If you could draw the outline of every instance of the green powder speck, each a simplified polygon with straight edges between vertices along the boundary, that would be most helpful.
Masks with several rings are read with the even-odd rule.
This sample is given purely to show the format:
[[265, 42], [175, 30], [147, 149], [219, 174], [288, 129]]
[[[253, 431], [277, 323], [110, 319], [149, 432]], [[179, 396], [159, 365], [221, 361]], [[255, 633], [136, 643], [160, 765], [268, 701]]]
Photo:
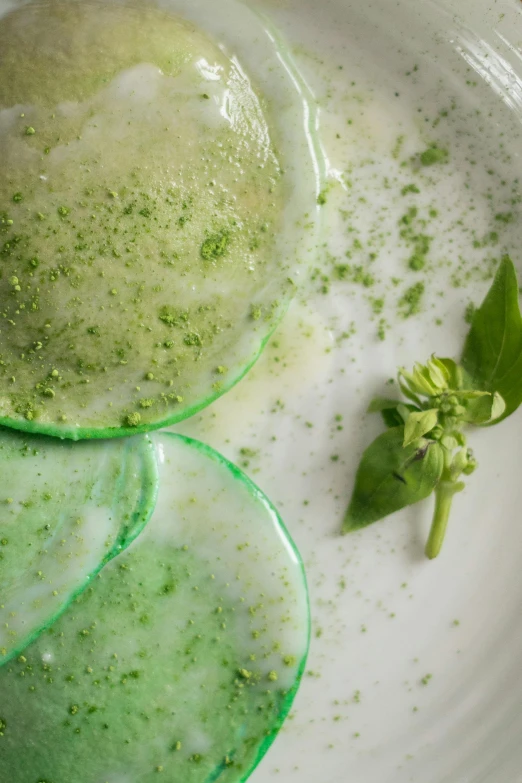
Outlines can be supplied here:
[[415, 252], [410, 258], [408, 262], [408, 267], [414, 271], [419, 271], [423, 269], [426, 263], [426, 256], [420, 253]]
[[514, 218], [514, 214], [511, 212], [500, 212], [495, 215], [495, 220], [502, 223], [507, 224], [513, 222]]
[[127, 415], [125, 422], [126, 426], [131, 427], [136, 427], [140, 424], [141, 420], [141, 416], [139, 412], [134, 412]]
[[368, 288], [373, 286], [375, 281], [374, 276], [369, 272], [365, 270], [363, 266], [359, 265], [341, 264], [336, 266], [334, 270], [337, 277], [342, 280], [349, 280], [354, 283], [362, 285], [364, 287]]
[[376, 316], [381, 313], [384, 307], [384, 297], [371, 297], [369, 300], [373, 312]]
[[420, 154], [420, 161], [423, 166], [430, 166], [436, 164], [441, 164], [449, 162], [449, 153], [447, 149], [441, 148], [433, 144]]
[[416, 184], [412, 183], [408, 185], [403, 187], [401, 191], [401, 195], [406, 195], [410, 193], [416, 194], [420, 193], [420, 190]]
[[407, 318], [420, 312], [423, 297], [425, 290], [425, 286], [423, 282], [418, 282], [408, 288], [400, 298], [398, 304], [398, 309], [401, 316]]
[[392, 149], [391, 154], [394, 159], [398, 159], [400, 155], [405, 139], [404, 135], [399, 135], [396, 140], [394, 147]]
[[400, 238], [406, 242], [412, 248], [412, 252], [408, 260], [408, 267], [414, 271], [420, 271], [425, 267], [432, 242], [432, 237], [424, 233], [416, 231], [414, 224], [419, 222], [422, 227], [426, 225], [426, 221], [419, 217], [419, 212], [417, 207], [413, 206], [399, 219], [400, 231]]
[[327, 200], [327, 191], [326, 189], [322, 189], [319, 194], [317, 198], [317, 201], [318, 205], [322, 206], [326, 204]]
[[204, 260], [211, 260], [219, 258], [225, 255], [229, 242], [229, 233], [223, 230], [222, 232], [209, 236], [203, 243], [200, 250], [201, 256]]

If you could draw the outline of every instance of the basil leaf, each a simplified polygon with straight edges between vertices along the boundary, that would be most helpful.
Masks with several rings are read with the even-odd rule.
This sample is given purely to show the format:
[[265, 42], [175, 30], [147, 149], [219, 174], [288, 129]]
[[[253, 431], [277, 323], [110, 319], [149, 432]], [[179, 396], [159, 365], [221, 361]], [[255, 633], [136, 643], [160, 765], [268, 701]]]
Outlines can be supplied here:
[[462, 418], [465, 422], [477, 425], [482, 425], [491, 423], [500, 419], [504, 414], [506, 407], [505, 401], [498, 392], [488, 393], [477, 396], [469, 396], [467, 400], [463, 400], [466, 411]]
[[509, 256], [504, 256], [492, 285], [481, 307], [475, 311], [470, 331], [467, 337], [462, 358], [462, 364], [473, 380], [474, 387], [492, 392], [498, 391], [506, 403], [504, 412], [500, 418], [505, 418], [515, 411], [522, 402], [522, 318], [519, 305], [519, 291], [516, 271]]
[[392, 428], [404, 425], [404, 421], [402, 417], [396, 408], [390, 409], [381, 410], [381, 415], [385, 425], [388, 428]]
[[370, 403], [367, 409], [367, 413], [382, 412], [383, 410], [394, 409], [401, 403], [401, 400], [395, 399], [376, 397]]
[[405, 423], [403, 447], [405, 447], [422, 437], [433, 429], [437, 425], [438, 419], [438, 409], [430, 409], [425, 411], [411, 412]]
[[388, 428], [404, 425], [404, 419], [396, 408], [400, 405], [412, 412], [420, 410], [416, 406], [403, 403], [399, 400], [377, 397], [372, 400], [367, 410], [368, 413], [380, 412], [384, 422]]
[[403, 447], [404, 427], [400, 426], [389, 430], [379, 436], [364, 452], [356, 474], [354, 490], [342, 527], [344, 533], [362, 528], [385, 517], [394, 512], [428, 497], [436, 486], [441, 476], [443, 468], [443, 451], [438, 443], [425, 440]]

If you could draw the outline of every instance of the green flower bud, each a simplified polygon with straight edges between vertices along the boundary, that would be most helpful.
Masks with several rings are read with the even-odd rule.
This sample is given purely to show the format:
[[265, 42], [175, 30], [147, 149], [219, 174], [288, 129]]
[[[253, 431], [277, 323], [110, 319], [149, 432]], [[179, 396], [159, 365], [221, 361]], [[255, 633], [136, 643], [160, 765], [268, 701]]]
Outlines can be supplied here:
[[452, 460], [450, 467], [450, 477], [453, 482], [464, 472], [465, 472], [469, 464], [468, 459], [468, 449], [463, 448], [456, 452]]
[[446, 367], [433, 355], [428, 361], [426, 367], [432, 382], [438, 389], [444, 390], [448, 388], [449, 373]]
[[411, 374], [404, 369], [400, 370], [399, 376], [412, 394], [431, 397], [435, 397], [447, 391], [449, 374], [443, 364], [438, 361], [434, 356], [425, 365], [415, 364]]
[[436, 366], [443, 376], [446, 381], [449, 381], [451, 375], [450, 371], [445, 363], [441, 360], [434, 354], [432, 354], [429, 361], [430, 361], [431, 365]]
[[441, 445], [449, 451], [453, 451], [458, 445], [457, 439], [450, 435], [444, 435], [441, 439]]
[[462, 471], [465, 475], [469, 475], [473, 473], [476, 468], [477, 468], [478, 464], [477, 460], [475, 458], [471, 449], [467, 449], [467, 463], [466, 467]]

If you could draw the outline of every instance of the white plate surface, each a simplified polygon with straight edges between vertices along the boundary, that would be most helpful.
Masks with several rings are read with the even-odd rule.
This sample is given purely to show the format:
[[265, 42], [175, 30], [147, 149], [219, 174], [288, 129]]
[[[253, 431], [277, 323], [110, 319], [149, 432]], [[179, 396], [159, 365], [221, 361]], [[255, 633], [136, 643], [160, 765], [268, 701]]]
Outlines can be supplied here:
[[[522, 782], [522, 619], [522, 512], [522, 412], [500, 426], [470, 435], [480, 466], [456, 500], [442, 556], [432, 563], [422, 557], [432, 509], [429, 501], [352, 536], [338, 535], [360, 455], [382, 425], [364, 412], [371, 397], [389, 391], [386, 382], [400, 366], [427, 359], [430, 354], [458, 355], [466, 329], [463, 316], [466, 305], [483, 297], [496, 262], [507, 251], [522, 272], [522, 127], [522, 4], [513, 0], [251, 0], [283, 38], [284, 68], [293, 57], [321, 109], [319, 137], [329, 166], [329, 187], [314, 269], [258, 364], [234, 390], [176, 430], [205, 441], [244, 467], [278, 507], [306, 561], [314, 626], [308, 669], [292, 713], [276, 743], [252, 777], [252, 783], [516, 783]], [[407, 269], [411, 246], [400, 239], [400, 218], [413, 205], [432, 239], [428, 264], [420, 273]], [[408, 160], [434, 141], [449, 149], [450, 163], [416, 172]], [[343, 263], [370, 266], [374, 283], [370, 287], [334, 278], [333, 266]], [[421, 311], [406, 319], [398, 312], [403, 291], [422, 279], [426, 287]], [[245, 14], [209, 18], [209, 28], [222, 29], [229, 46]], [[238, 43], [237, 54], [252, 69], [268, 45], [264, 37], [261, 49]], [[201, 1], [161, 0], [164, 6], [198, 9]], [[401, 189], [414, 181], [421, 193], [401, 195]], [[482, 240], [493, 231], [499, 235], [496, 244]], [[378, 299], [384, 299], [382, 313], [374, 313]]]
[[[422, 555], [432, 509], [429, 501], [352, 536], [338, 536], [360, 453], [381, 428], [378, 419], [363, 412], [372, 396], [387, 391], [386, 382], [400, 365], [425, 360], [430, 354], [457, 355], [465, 333], [464, 308], [484, 295], [495, 260], [507, 251], [522, 271], [521, 208], [522, 5], [516, 2], [456, 0], [446, 4], [401, 0], [321, 0], [261, 0], [258, 4], [287, 39], [288, 47], [317, 98], [321, 112], [321, 137], [335, 184], [328, 193], [322, 243], [317, 252], [318, 275], [307, 284], [255, 369], [229, 394], [177, 430], [205, 440], [236, 462], [249, 461], [247, 471], [277, 504], [306, 561], [315, 627], [308, 670], [289, 722], [252, 779], [253, 783], [513, 783], [522, 782], [522, 618], [522, 523], [522, 413], [495, 428], [470, 434], [480, 466], [456, 501], [442, 556], [430, 563]], [[398, 220], [412, 204], [424, 215], [437, 209], [424, 230], [433, 237], [429, 266], [420, 273], [407, 270], [408, 247], [399, 240]], [[350, 263], [366, 264], [370, 251], [375, 253], [372, 288], [331, 279], [332, 255], [342, 264], [347, 249], [354, 253]], [[435, 141], [448, 147], [451, 162], [416, 174], [400, 163]], [[421, 312], [405, 320], [396, 313], [402, 291], [422, 278], [427, 287]], [[479, 248], [473, 246], [491, 230], [499, 233], [498, 244]], [[399, 190], [413, 180], [421, 190], [419, 195], [402, 197]], [[374, 316], [369, 297], [386, 298], [383, 313]], [[381, 317], [386, 320], [386, 340], [376, 338]], [[495, 219], [496, 214], [511, 212], [509, 224]], [[405, 137], [397, 159], [393, 154], [399, 136]], [[255, 457], [241, 456], [242, 447], [258, 451]]]

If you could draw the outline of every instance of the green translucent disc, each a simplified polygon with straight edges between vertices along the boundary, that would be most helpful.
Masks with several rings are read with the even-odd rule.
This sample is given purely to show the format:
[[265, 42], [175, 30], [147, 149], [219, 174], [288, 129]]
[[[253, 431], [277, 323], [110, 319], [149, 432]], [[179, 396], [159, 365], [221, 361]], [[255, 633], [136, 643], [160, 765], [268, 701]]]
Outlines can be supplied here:
[[[119, 436], [181, 420], [215, 399], [241, 377], [256, 358], [293, 293], [292, 275], [300, 262], [300, 244], [284, 230], [286, 206], [295, 196], [279, 163], [263, 104], [236, 59], [189, 23], [149, 7], [81, 2], [28, 3], [0, 17], [0, 422], [16, 428], [74, 439]], [[294, 209], [291, 230], [303, 235], [303, 225], [296, 229]]]
[[0, 472], [3, 478], [0, 493], [0, 665], [26, 646], [42, 628], [50, 624], [101, 567], [130, 543], [143, 527], [153, 510], [157, 487], [157, 469], [152, 444], [146, 436], [111, 442], [74, 444], [0, 429]]
[[160, 460], [160, 488], [156, 510], [141, 536], [120, 556], [109, 563], [68, 611], [17, 658], [0, 668], [0, 779], [15, 783], [53, 783], [157, 783], [158, 779], [179, 783], [238, 783], [247, 777], [268, 748], [289, 709], [303, 669], [309, 638], [309, 612], [302, 563], [275, 510], [259, 490], [238, 470], [206, 446], [175, 435], [163, 434], [154, 437]]

